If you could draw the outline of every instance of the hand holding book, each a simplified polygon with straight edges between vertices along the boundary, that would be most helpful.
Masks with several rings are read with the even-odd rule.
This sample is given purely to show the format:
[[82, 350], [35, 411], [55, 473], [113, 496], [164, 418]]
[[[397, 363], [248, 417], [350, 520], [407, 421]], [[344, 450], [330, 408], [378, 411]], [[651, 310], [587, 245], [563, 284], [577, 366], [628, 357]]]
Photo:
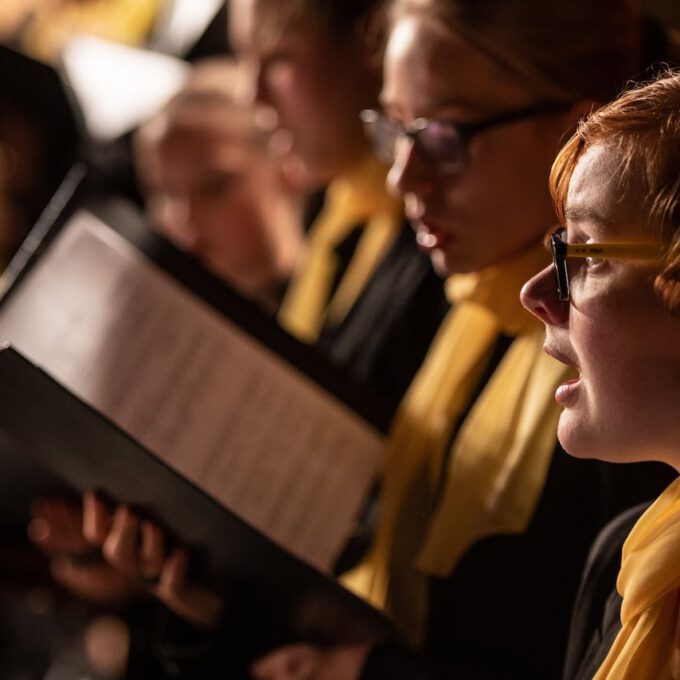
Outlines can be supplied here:
[[208, 588], [188, 579], [190, 553], [183, 547], [171, 548], [166, 532], [151, 521], [142, 518], [127, 506], [119, 505], [112, 509], [94, 492], [88, 491], [83, 495], [82, 506], [63, 498], [51, 498], [34, 503], [34, 517], [29, 526], [29, 537], [49, 557], [52, 574], [56, 581], [80, 598], [106, 606], [122, 606], [147, 594], [153, 595], [181, 618], [200, 628], [210, 628], [216, 624], [224, 605], [222, 597]]
[[[88, 508], [95, 500], [94, 494], [86, 494], [82, 505], [76, 501], [62, 497], [53, 497], [41, 499], [32, 504], [32, 518], [28, 527], [28, 537], [49, 559], [51, 575], [57, 583], [79, 598], [92, 603], [109, 607], [119, 608], [133, 601], [145, 596], [145, 589], [138, 583], [113, 568], [103, 559], [100, 549], [92, 537], [97, 527], [92, 520], [97, 518]], [[87, 524], [83, 524], [86, 517], [90, 518]]]
[[[211, 629], [217, 625], [223, 613], [225, 599], [212, 590], [189, 578], [189, 551], [182, 547], [171, 548], [167, 533], [154, 523], [141, 517], [127, 506], [121, 505], [112, 508], [93, 491], [83, 494], [82, 505], [64, 498], [53, 498], [37, 501], [34, 505], [34, 517], [29, 526], [29, 537], [50, 557], [53, 576], [63, 586], [77, 596], [96, 603], [111, 606], [121, 606], [150, 593], [182, 619], [200, 628]], [[325, 647], [299, 643], [278, 647], [251, 664], [250, 675], [255, 680], [353, 680], [357, 678], [371, 645], [360, 644]]]

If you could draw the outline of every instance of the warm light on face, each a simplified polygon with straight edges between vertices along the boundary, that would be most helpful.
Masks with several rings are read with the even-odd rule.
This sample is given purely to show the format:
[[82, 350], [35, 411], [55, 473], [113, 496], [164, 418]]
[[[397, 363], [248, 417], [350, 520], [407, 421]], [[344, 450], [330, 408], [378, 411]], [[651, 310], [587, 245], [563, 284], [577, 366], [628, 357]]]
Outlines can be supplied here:
[[557, 432], [563, 447], [574, 456], [620, 462], [661, 460], [680, 468], [678, 421], [680, 410], [680, 321], [666, 308], [654, 289], [661, 249], [647, 223], [641, 186], [622, 186], [617, 173], [622, 161], [618, 149], [594, 144], [582, 154], [571, 178], [565, 204], [568, 240], [563, 233], [552, 237], [554, 262], [525, 285], [521, 294], [524, 305], [544, 322], [546, 329], [546, 351], [562, 362], [574, 367], [579, 377], [559, 387], [555, 397], [563, 409]]
[[[386, 136], [393, 161], [388, 177], [391, 190], [404, 198], [406, 214], [417, 232], [417, 241], [430, 257], [437, 271], [443, 275], [478, 271], [518, 255], [526, 248], [537, 244], [556, 219], [548, 190], [548, 176], [558, 141], [568, 124], [572, 104], [547, 102], [543, 96], [510, 77], [498, 63], [473, 44], [420, 12], [399, 16], [389, 36], [384, 63], [384, 83], [380, 99], [391, 130]], [[459, 155], [455, 163], [443, 164], [444, 152], [455, 150]]]

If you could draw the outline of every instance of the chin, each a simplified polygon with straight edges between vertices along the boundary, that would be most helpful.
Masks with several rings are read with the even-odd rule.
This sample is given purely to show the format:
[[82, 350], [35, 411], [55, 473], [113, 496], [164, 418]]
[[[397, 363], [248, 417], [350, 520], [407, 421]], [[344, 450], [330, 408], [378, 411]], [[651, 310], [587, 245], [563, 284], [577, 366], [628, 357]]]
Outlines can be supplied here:
[[633, 463], [651, 460], [658, 460], [658, 458], [646, 456], [641, 448], [632, 446], [622, 437], [613, 432], [608, 433], [615, 436], [607, 436], [607, 432], [587, 421], [578, 419], [566, 411], [561, 414], [558, 426], [557, 435], [559, 441], [564, 450], [570, 455], [579, 459], [591, 459], [604, 461], [610, 463]]
[[589, 459], [612, 460], [607, 456], [606, 448], [598, 435], [597, 430], [583, 418], [580, 418], [568, 409], [560, 415], [557, 431], [558, 440], [565, 451], [572, 456], [581, 459]]
[[457, 274], [465, 274], [479, 270], [479, 268], [474, 266], [468, 261], [463, 261], [455, 254], [449, 254], [445, 251], [437, 249], [430, 253], [430, 258], [434, 269], [437, 274], [444, 278]]
[[443, 278], [446, 278], [457, 272], [448, 265], [446, 255], [441, 251], [437, 250], [430, 253], [430, 259], [434, 270], [437, 275]]

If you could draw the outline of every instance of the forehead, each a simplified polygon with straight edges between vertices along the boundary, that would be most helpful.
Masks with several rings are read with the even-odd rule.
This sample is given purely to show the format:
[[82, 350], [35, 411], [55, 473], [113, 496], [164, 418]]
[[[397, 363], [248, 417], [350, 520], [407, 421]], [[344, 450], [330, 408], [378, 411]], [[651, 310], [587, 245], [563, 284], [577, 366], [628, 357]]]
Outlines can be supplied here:
[[644, 229], [645, 219], [641, 184], [634, 179], [630, 182], [621, 181], [622, 152], [612, 145], [602, 144], [595, 144], [586, 149], [577, 164], [570, 180], [565, 207], [567, 226], [574, 230], [585, 231], [590, 236], [635, 237]]
[[381, 98], [387, 107], [399, 109], [417, 116], [430, 115], [439, 108], [451, 106], [484, 112], [526, 103], [530, 96], [527, 90], [501, 66], [481, 50], [450, 29], [421, 13], [400, 16], [392, 26], [387, 43], [384, 62], [384, 83]]
[[287, 3], [280, 0], [229, 0], [229, 41], [236, 53], [255, 48], [262, 49], [269, 49], [283, 39], [302, 33], [312, 21], [314, 14], [309, 11], [303, 11], [302, 3]]

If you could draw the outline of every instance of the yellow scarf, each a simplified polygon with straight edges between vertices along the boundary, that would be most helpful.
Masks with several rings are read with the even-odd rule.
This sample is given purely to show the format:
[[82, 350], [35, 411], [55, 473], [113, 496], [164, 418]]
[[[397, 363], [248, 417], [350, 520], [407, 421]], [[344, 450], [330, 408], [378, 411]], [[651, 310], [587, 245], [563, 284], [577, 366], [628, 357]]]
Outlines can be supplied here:
[[616, 587], [623, 598], [621, 613], [622, 627], [594, 680], [677, 680], [680, 676], [680, 478], [671, 484], [637, 522], [624, 544], [622, 556], [622, 565]]
[[[390, 437], [390, 448], [383, 486], [383, 512], [374, 547], [363, 564], [343, 580], [347, 586], [379, 607], [386, 606], [397, 623], [416, 640], [421, 636], [426, 614], [426, 575], [448, 576], [468, 547], [486, 535], [525, 531], [541, 493], [555, 442], [556, 422], [560, 412], [554, 400], [554, 390], [568, 370], [542, 352], [543, 326], [520, 306], [518, 295], [522, 284], [545, 265], [548, 255], [539, 244], [513, 260], [474, 275], [454, 276], [446, 284], [455, 306], [445, 320], [422, 367], [400, 406]], [[454, 428], [481, 377], [500, 333], [517, 336], [457, 434], [444, 470], [446, 447]], [[434, 513], [432, 507], [439, 488], [440, 493]]]
[[[397, 234], [401, 223], [401, 204], [388, 196], [385, 187], [385, 167], [372, 157], [367, 157], [353, 174], [333, 180], [328, 188], [324, 207], [312, 226], [308, 240], [308, 251], [292, 280], [279, 313], [279, 321], [287, 330], [306, 342], [315, 342], [325, 323], [339, 324], [357, 299]], [[365, 226], [353, 257], [335, 293], [331, 296], [331, 288], [340, 263], [335, 249], [350, 233], [354, 228], [364, 222]]]
[[33, 56], [49, 61], [55, 60], [68, 39], [77, 33], [85, 33], [118, 42], [134, 45], [143, 43], [151, 29], [156, 18], [163, 5], [163, 0], [89, 0], [85, 2], [77, 0], [70, 0], [54, 7], [37, 12], [25, 30], [23, 38], [24, 48]]

